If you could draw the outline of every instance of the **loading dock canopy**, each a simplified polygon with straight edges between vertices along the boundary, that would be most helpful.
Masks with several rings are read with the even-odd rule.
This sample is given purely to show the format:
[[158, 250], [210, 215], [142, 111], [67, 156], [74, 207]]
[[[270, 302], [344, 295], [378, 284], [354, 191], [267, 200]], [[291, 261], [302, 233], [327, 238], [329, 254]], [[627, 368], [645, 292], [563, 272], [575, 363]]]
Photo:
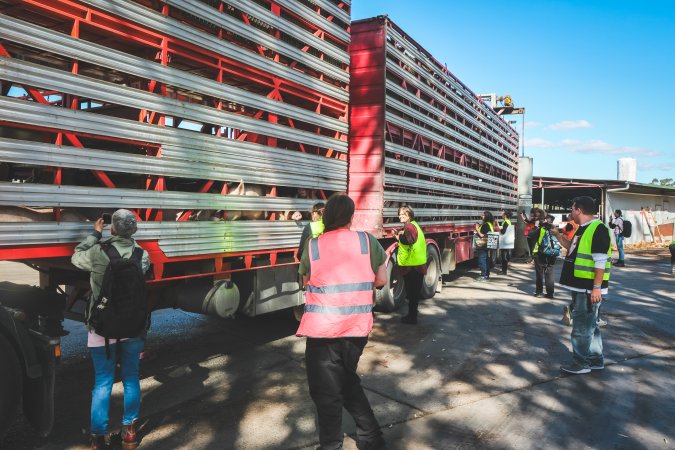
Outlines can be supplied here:
[[[573, 198], [580, 196], [589, 196], [595, 199], [598, 204], [604, 204], [606, 200], [606, 194], [615, 190], [628, 194], [675, 197], [675, 187], [656, 185], [634, 182], [615, 180], [547, 177], [533, 176], [533, 184], [532, 201], [534, 205], [541, 205], [543, 195], [546, 210], [552, 212], [570, 212]], [[603, 211], [599, 211], [603, 217]]]

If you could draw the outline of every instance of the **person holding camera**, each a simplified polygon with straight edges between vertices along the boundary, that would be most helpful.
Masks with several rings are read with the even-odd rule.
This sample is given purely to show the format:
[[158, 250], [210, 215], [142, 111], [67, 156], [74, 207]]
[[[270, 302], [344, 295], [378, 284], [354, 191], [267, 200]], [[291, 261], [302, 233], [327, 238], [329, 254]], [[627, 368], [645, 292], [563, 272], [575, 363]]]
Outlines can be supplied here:
[[[542, 219], [535, 220], [533, 228], [528, 236], [534, 243], [532, 253], [535, 265], [535, 273], [536, 277], [535, 284], [535, 297], [544, 297], [552, 299], [554, 296], [555, 284], [553, 267], [556, 261], [556, 257], [543, 254], [540, 250], [546, 232], [551, 232], [554, 227], [553, 224], [555, 217], [551, 215], [546, 215], [544, 211], [540, 210]], [[544, 296], [544, 285], [547, 293]]]
[[567, 250], [560, 277], [560, 284], [571, 291], [573, 304], [572, 313], [572, 329], [571, 336], [573, 362], [568, 365], [561, 366], [561, 371], [573, 374], [584, 374], [604, 369], [603, 345], [598, 320], [598, 313], [603, 297], [607, 295], [609, 285], [611, 262], [610, 230], [603, 222], [594, 217], [597, 208], [594, 200], [589, 197], [578, 197], [573, 200], [572, 217], [579, 226], [572, 240], [568, 240], [556, 228], [552, 229], [553, 234]]
[[476, 224], [476, 233], [477, 237], [476, 242], [476, 254], [478, 258], [478, 263], [481, 273], [475, 280], [479, 282], [489, 281], [490, 273], [490, 262], [488, 257], [487, 238], [488, 233], [496, 231], [495, 230], [493, 214], [488, 211], [484, 211], [483, 215], [481, 216], [482, 222]]
[[[94, 366], [95, 378], [91, 404], [91, 450], [110, 449], [111, 436], [108, 429], [110, 400], [115, 377], [115, 366], [120, 359], [124, 389], [124, 410], [120, 435], [123, 448], [129, 450], [138, 447], [136, 427], [141, 401], [139, 375], [140, 355], [144, 348], [145, 336], [149, 322], [145, 293], [144, 275], [151, 266], [149, 254], [136, 243], [132, 236], [137, 230], [137, 218], [130, 210], [120, 209], [110, 216], [106, 214], [95, 222], [93, 232], [75, 248], [71, 261], [76, 267], [90, 273], [91, 293], [85, 314], [85, 320], [88, 331], [88, 346]], [[106, 222], [111, 223], [111, 238], [101, 241], [102, 235]]]

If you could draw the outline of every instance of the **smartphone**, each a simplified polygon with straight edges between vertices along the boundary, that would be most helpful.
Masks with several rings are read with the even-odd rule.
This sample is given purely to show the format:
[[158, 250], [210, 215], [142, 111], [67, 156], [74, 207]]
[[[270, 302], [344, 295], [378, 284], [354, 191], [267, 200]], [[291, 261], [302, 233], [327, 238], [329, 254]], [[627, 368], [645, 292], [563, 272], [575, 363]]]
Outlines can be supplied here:
[[102, 217], [104, 224], [111, 224], [111, 220], [112, 216], [110, 213], [103, 213], [101, 217]]

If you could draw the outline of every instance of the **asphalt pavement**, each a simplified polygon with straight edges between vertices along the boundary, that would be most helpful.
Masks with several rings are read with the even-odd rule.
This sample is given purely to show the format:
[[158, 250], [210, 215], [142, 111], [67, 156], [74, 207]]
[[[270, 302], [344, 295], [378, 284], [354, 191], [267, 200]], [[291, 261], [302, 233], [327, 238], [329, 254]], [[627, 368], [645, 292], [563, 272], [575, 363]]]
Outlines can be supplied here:
[[[418, 326], [399, 324], [402, 313], [376, 314], [375, 325], [358, 370], [390, 449], [567, 449], [571, 448], [652, 449], [675, 448], [675, 376], [675, 281], [666, 257], [628, 255], [625, 268], [613, 269], [609, 296], [601, 311], [608, 324], [602, 331], [607, 368], [587, 375], [563, 376], [558, 367], [570, 359], [570, 329], [560, 322], [562, 307], [569, 301], [569, 294], [558, 287], [554, 299], [534, 298], [534, 266], [515, 263], [508, 275], [493, 274], [490, 283], [475, 283], [476, 269], [464, 266], [445, 282], [441, 293], [421, 303]], [[155, 313], [142, 370], [141, 448], [153, 449], [312, 449], [318, 446], [313, 404], [309, 398], [304, 367], [304, 340], [294, 336], [297, 325], [288, 311], [260, 317], [223, 320], [172, 310]], [[71, 334], [63, 339], [64, 361], [57, 376], [56, 427], [50, 438], [38, 438], [22, 420], [10, 430], [4, 449], [86, 449], [89, 399], [93, 378], [82, 324], [67, 321]], [[115, 383], [110, 427], [119, 427], [122, 394], [121, 383]], [[355, 449], [353, 421], [344, 413], [345, 449]]]

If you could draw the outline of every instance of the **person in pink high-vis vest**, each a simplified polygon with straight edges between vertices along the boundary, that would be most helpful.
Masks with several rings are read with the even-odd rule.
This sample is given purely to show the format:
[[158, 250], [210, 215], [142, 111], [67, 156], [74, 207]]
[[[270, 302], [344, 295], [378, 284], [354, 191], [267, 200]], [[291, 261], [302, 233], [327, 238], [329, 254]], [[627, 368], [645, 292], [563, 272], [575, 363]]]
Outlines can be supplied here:
[[296, 335], [307, 337], [305, 357], [310, 394], [316, 406], [318, 418], [320, 449], [341, 449], [343, 441], [342, 420], [343, 407], [353, 416], [357, 427], [357, 442], [360, 449], [386, 449], [379, 425], [361, 385], [356, 369], [373, 324], [373, 301], [376, 287], [384, 286], [387, 280], [386, 269], [387, 253], [373, 236], [364, 232], [350, 231], [354, 208], [354, 201], [345, 194], [335, 194], [327, 201], [323, 218], [325, 229], [324, 234], [310, 240], [301, 260], [299, 271], [306, 289], [305, 311]]

